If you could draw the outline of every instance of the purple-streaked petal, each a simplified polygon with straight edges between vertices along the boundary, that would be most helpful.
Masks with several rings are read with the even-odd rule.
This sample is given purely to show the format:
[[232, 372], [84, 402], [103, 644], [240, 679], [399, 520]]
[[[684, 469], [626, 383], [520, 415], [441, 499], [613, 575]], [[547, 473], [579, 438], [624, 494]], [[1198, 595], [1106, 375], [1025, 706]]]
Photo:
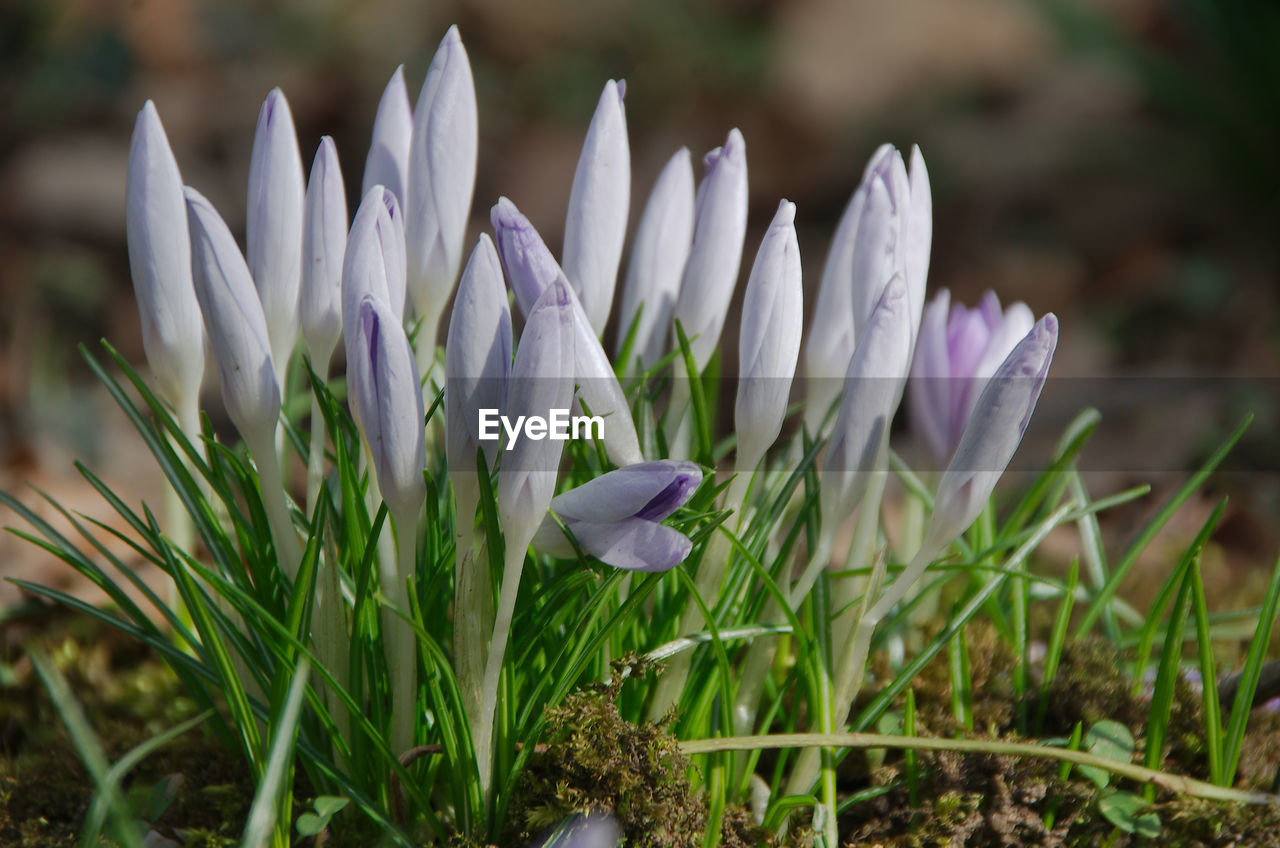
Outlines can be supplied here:
[[599, 336], [607, 322], [614, 294], [630, 204], [630, 157], [623, 100], [626, 84], [610, 80], [605, 86], [588, 130], [572, 184], [565, 227], [562, 267], [578, 295], [593, 331]]
[[559, 265], [533, 226], [508, 198], [501, 197], [491, 210], [491, 221], [495, 231], [496, 247], [520, 312], [527, 316], [535, 303], [549, 285], [562, 275]]
[[670, 570], [685, 560], [693, 547], [691, 541], [679, 531], [665, 525], [636, 518], [611, 523], [575, 522], [568, 526], [582, 549], [608, 565], [625, 570], [647, 572], [661, 572]]
[[685, 503], [701, 483], [702, 473], [700, 467], [690, 462], [671, 460], [662, 460], [626, 466], [604, 474], [554, 498], [550, 508], [564, 518], [597, 522], [609, 522], [634, 517], [660, 522]]
[[204, 367], [203, 325], [192, 279], [191, 250], [182, 180], [177, 164], [154, 104], [148, 100], [137, 116], [131, 142], [126, 200], [126, 226], [131, 272], [141, 320], [144, 349], [162, 397], [175, 404], [198, 393]]
[[912, 366], [909, 388], [912, 426], [925, 440], [937, 463], [945, 462], [952, 452], [949, 440], [950, 398], [953, 389], [946, 343], [948, 317], [950, 310], [950, 295], [948, 289], [942, 289], [924, 309]]
[[366, 158], [361, 191], [362, 195], [375, 185], [382, 185], [395, 196], [402, 207], [404, 206], [409, 155], [413, 129], [413, 116], [404, 75], [404, 66], [400, 65], [393, 73], [384, 90], [378, 105], [373, 126], [371, 144]]

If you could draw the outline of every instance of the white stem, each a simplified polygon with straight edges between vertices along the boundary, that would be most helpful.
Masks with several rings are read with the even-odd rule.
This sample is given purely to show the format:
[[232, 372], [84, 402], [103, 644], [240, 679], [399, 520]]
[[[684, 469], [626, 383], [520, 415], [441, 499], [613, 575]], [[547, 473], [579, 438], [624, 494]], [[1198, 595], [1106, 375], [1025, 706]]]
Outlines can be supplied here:
[[481, 782], [482, 793], [487, 797], [491, 787], [492, 769], [493, 730], [501, 671], [509, 637], [528, 540], [522, 545], [513, 544], [516, 540], [509, 540], [505, 552], [504, 571], [494, 623], [493, 634], [489, 643], [480, 702], [480, 720], [474, 739]]
[[383, 591], [391, 608], [384, 609], [384, 639], [387, 644], [392, 675], [392, 750], [398, 755], [413, 746], [416, 717], [417, 683], [417, 639], [412, 626], [408, 620], [412, 615], [409, 588], [416, 569], [416, 547], [417, 509], [393, 516], [396, 532], [396, 560], [394, 573], [382, 572]]
[[687, 459], [691, 438], [691, 420], [692, 416], [688, 414], [691, 401], [691, 385], [687, 377], [678, 376], [673, 379], [668, 406], [663, 417], [664, 434], [668, 445], [669, 459]]
[[[311, 408], [311, 435], [307, 474], [306, 503], [308, 516], [313, 515], [318, 498], [319, 490], [323, 484], [326, 436], [326, 423], [321, 410], [318, 396], [313, 388]], [[323, 381], [327, 379], [331, 361], [332, 349], [321, 356], [317, 350], [309, 348], [308, 353], [314, 374]]]
[[246, 444], [256, 463], [263, 502], [277, 556], [277, 563], [290, 580], [295, 579], [301, 560], [301, 551], [298, 538], [290, 517], [278, 457], [274, 450], [271, 431], [256, 434], [244, 434]]
[[[493, 629], [492, 592], [489, 565], [484, 555], [483, 542], [478, 543], [474, 527], [474, 520], [479, 500], [479, 492], [473, 476], [464, 472], [452, 474], [457, 511], [454, 623], [454, 652], [457, 678], [469, 726], [475, 735], [482, 721], [481, 700], [486, 654], [486, 639]], [[478, 763], [481, 753], [477, 736], [473, 741]]]

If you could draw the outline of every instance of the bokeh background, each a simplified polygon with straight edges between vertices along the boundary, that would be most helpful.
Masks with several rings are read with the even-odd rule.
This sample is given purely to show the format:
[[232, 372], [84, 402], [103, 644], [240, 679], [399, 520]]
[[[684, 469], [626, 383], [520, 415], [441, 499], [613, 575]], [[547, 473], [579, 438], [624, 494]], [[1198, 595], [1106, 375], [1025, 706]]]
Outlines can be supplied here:
[[[136, 363], [143, 359], [123, 237], [126, 166], [133, 116], [148, 97], [156, 102], [187, 182], [209, 195], [235, 230], [242, 227], [249, 152], [259, 103], [278, 84], [290, 99], [307, 164], [322, 133], [335, 136], [348, 186], [358, 186], [377, 100], [388, 76], [403, 62], [414, 99], [436, 45], [450, 22], [459, 24], [479, 89], [481, 147], [473, 231], [486, 227], [488, 206], [505, 193], [558, 246], [574, 164], [601, 85], [625, 77], [637, 215], [663, 162], [681, 144], [700, 156], [738, 125], [748, 141], [752, 221], [743, 274], [779, 197], [794, 200], [811, 303], [830, 231], [877, 143], [921, 144], [933, 179], [935, 219], [931, 284], [972, 305], [986, 288], [1061, 317], [1064, 334], [1036, 428], [1049, 439], [1084, 402], [1103, 409], [1103, 424], [1085, 459], [1096, 493], [1151, 481], [1154, 498], [1111, 515], [1103, 526], [1116, 544], [1251, 409], [1258, 417], [1224, 473], [1187, 509], [1141, 568], [1163, 574], [1162, 552], [1186, 541], [1224, 491], [1233, 503], [1208, 555], [1217, 592], [1251, 591], [1280, 549], [1280, 355], [1277, 330], [1280, 180], [1280, 6], [1269, 0], [731, 0], [701, 3], [654, 0], [416, 2], [112, 0], [8, 0], [0, 6], [0, 485], [11, 491], [30, 480], [73, 507], [103, 513], [70, 464], [78, 456], [133, 497], [159, 501], [157, 471], [83, 365], [75, 345], [107, 337]], [[0, 541], [0, 573], [61, 581], [30, 547]], [[0, 606], [16, 598], [13, 587], [0, 587]]]

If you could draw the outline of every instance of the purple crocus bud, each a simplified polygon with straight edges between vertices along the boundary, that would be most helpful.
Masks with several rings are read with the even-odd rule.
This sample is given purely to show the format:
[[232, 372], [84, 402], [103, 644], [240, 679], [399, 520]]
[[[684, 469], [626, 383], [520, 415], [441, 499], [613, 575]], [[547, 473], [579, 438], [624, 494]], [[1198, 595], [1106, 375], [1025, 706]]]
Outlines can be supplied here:
[[281, 405], [281, 395], [273, 364], [265, 317], [247, 265], [234, 239], [222, 218], [208, 201], [194, 189], [186, 187], [185, 194], [191, 249], [193, 281], [212, 351], [219, 370], [223, 399], [228, 413], [246, 441], [260, 444], [264, 436], [269, 439], [275, 428]]
[[468, 57], [455, 25], [448, 30], [433, 58], [414, 110], [408, 174], [408, 199], [404, 208], [408, 265], [409, 295], [433, 349], [438, 321], [457, 278], [475, 182], [478, 139], [477, 110], [473, 79]]
[[[688, 501], [701, 483], [702, 470], [691, 462], [663, 460], [627, 466], [605, 474], [554, 498], [550, 505], [584, 551], [609, 564], [622, 569], [651, 572], [670, 570], [686, 558], [692, 547], [689, 539], [677, 531], [659, 523]], [[574, 555], [573, 547], [558, 525], [547, 516], [534, 539], [533, 547], [554, 556], [569, 557]]]
[[935, 499], [934, 509], [921, 551], [938, 551], [966, 530], [981, 512], [1021, 441], [1046, 379], [1058, 338], [1058, 321], [1051, 312], [1041, 318], [1017, 344], [988, 381], [974, 407], [949, 466], [943, 473]]
[[445, 349], [445, 375], [446, 453], [449, 469], [473, 476], [477, 447], [483, 447], [490, 466], [496, 461], [498, 445], [495, 440], [479, 440], [479, 409], [503, 410], [506, 405], [507, 383], [511, 365], [512, 327], [501, 267], [496, 250], [487, 234], [482, 234], [461, 277], [452, 312]]
[[[536, 302], [528, 315], [517, 347], [509, 384], [506, 417], [512, 420], [536, 415], [550, 420], [552, 410], [568, 409], [573, 397], [574, 317], [571, 287], [561, 278], [549, 285]], [[509, 445], [503, 457], [496, 495], [500, 519], [510, 554], [512, 550], [526, 548], [544, 517], [553, 496], [563, 440], [522, 438]]]
[[665, 350], [683, 272], [692, 242], [694, 209], [694, 182], [690, 152], [682, 147], [668, 162], [657, 179], [635, 233], [622, 301], [618, 348], [620, 353], [632, 325], [637, 325], [631, 354], [645, 368], [651, 367], [661, 358]]
[[[574, 373], [579, 386], [578, 397], [594, 416], [605, 418], [604, 444], [610, 459], [619, 466], [632, 464], [643, 460], [628, 403], [611, 364], [570, 285], [570, 307], [574, 317]], [[553, 282], [567, 279], [535, 229], [508, 199], [502, 197], [491, 213], [497, 236], [497, 249], [518, 305], [528, 315], [524, 305], [541, 297]]]
[[[806, 399], [805, 423], [811, 433], [815, 435], [839, 393], [855, 347], [854, 320], [854, 259], [857, 246], [857, 235], [867, 194], [865, 181], [852, 195], [837, 225], [825, 264], [819, 288], [813, 322], [805, 344]], [[872, 157], [868, 170], [892, 149], [892, 145], [881, 145]]]
[[278, 87], [269, 93], [260, 110], [250, 161], [246, 218], [246, 258], [263, 307], [278, 379], [282, 380], [298, 334], [303, 222], [305, 206], [303, 168], [292, 116], [285, 96]]
[[889, 429], [900, 402], [912, 356], [909, 299], [906, 282], [902, 275], [895, 275], [885, 288], [849, 364], [838, 415], [824, 462], [820, 505], [824, 532], [833, 532], [857, 507], [874, 472], [881, 469], [886, 456]]
[[360, 410], [356, 417], [371, 457], [379, 488], [390, 512], [398, 518], [415, 515], [425, 499], [423, 472], [425, 461], [424, 415], [417, 370], [412, 350], [401, 324], [389, 307], [375, 296], [365, 295], [360, 301], [353, 336], [354, 359], [348, 362], [348, 380], [352, 405]]
[[856, 236], [856, 247], [852, 264], [853, 276], [854, 334], [857, 339], [879, 300], [885, 286], [894, 273], [903, 273], [903, 257], [900, 246], [910, 192], [909, 177], [901, 156], [896, 149], [886, 145], [871, 162], [859, 191], [865, 194]]
[[703, 371], [718, 346], [723, 325], [737, 280], [745, 236], [748, 205], [745, 143], [740, 131], [732, 129], [723, 147], [711, 151], [705, 158], [706, 174], [697, 192], [693, 242], [683, 276], [675, 313], [690, 341], [692, 354], [697, 368]]
[[[380, 186], [376, 186], [366, 194], [357, 211], [348, 236], [342, 269], [341, 295], [343, 331], [347, 361], [351, 362], [356, 355], [354, 331], [358, 317], [359, 304], [366, 295], [371, 295], [389, 305], [391, 298], [388, 291], [387, 271], [379, 229], [381, 225], [385, 226], [387, 211], [384, 201], [385, 190]], [[360, 410], [353, 406], [352, 410], [357, 416]]]
[[405, 228], [400, 206], [394, 194], [384, 187], [381, 195], [383, 210], [378, 213], [377, 232], [386, 274], [388, 304], [397, 318], [403, 323], [407, 289]]
[[404, 76], [404, 66], [400, 65], [393, 73], [384, 90], [378, 105], [373, 125], [371, 144], [366, 158], [361, 193], [365, 195], [374, 185], [382, 185], [395, 196], [400, 205], [404, 207], [406, 180], [413, 127], [413, 116]]
[[332, 138], [324, 136], [314, 158], [306, 195], [301, 293], [299, 311], [302, 334], [316, 370], [324, 368], [342, 332], [341, 290], [343, 259], [346, 247], [348, 222], [345, 190], [336, 148]]
[[750, 275], [745, 293], [739, 342], [739, 378], [735, 409], [735, 423], [738, 439], [739, 471], [748, 474], [752, 473], [781, 430], [799, 353], [803, 320], [803, 295], [800, 257], [794, 223], [795, 205], [783, 199], [763, 240]]
[[578, 295], [593, 330], [597, 336], [603, 332], [612, 304], [626, 228], [630, 199], [630, 159], [624, 107], [625, 83], [610, 80], [605, 86], [590, 124], [572, 184], [565, 229], [562, 267]]
[[986, 382], [1035, 322], [1030, 309], [1023, 303], [1015, 303], [1002, 311], [996, 294], [987, 291], [977, 308], [969, 309], [959, 304], [951, 305], [948, 290], [942, 290], [926, 307], [921, 321], [919, 339], [911, 374], [910, 400], [913, 423], [919, 430], [939, 464], [953, 454]]
[[154, 104], [148, 100], [137, 115], [131, 143], [126, 198], [126, 225], [131, 271], [141, 319], [144, 348], [161, 396], [176, 407], [195, 402], [204, 370], [203, 325], [192, 281], [191, 251], [182, 181], [179, 169]]

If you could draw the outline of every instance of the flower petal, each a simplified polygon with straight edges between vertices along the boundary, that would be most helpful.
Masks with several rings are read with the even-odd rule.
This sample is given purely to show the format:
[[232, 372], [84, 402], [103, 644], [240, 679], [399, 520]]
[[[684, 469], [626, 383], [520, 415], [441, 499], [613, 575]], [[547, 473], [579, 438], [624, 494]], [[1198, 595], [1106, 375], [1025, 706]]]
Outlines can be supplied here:
[[702, 475], [700, 467], [689, 461], [662, 460], [626, 466], [599, 476], [554, 498], [550, 508], [564, 518], [597, 522], [609, 522], [637, 516], [650, 521], [662, 521], [686, 502], [701, 483]]
[[402, 207], [404, 206], [409, 156], [413, 127], [413, 116], [404, 75], [404, 65], [394, 71], [381, 96], [375, 116], [370, 147], [366, 158], [361, 191], [362, 195], [375, 185], [382, 185], [395, 196]]
[[327, 366], [327, 359], [342, 332], [341, 291], [343, 259], [346, 247], [348, 224], [345, 190], [336, 148], [331, 137], [324, 136], [314, 158], [307, 190], [303, 246], [304, 259], [300, 301], [300, 320], [303, 337], [317, 370]]

